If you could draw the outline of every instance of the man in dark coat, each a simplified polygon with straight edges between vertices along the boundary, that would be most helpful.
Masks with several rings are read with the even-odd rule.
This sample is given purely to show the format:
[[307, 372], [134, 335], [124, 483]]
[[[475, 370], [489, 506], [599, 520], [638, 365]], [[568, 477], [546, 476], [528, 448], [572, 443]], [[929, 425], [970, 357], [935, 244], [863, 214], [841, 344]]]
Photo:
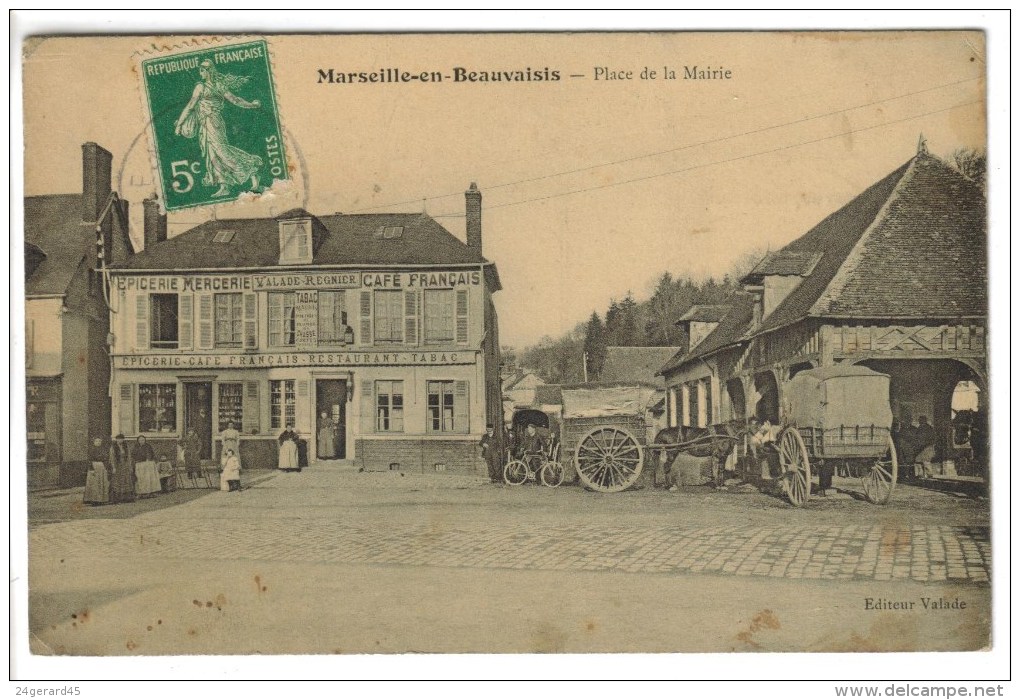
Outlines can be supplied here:
[[486, 434], [482, 437], [480, 444], [482, 457], [486, 460], [489, 476], [492, 482], [497, 483], [502, 481], [502, 471], [503, 451], [501, 442], [498, 436], [495, 435], [494, 426], [488, 425], [486, 429]]

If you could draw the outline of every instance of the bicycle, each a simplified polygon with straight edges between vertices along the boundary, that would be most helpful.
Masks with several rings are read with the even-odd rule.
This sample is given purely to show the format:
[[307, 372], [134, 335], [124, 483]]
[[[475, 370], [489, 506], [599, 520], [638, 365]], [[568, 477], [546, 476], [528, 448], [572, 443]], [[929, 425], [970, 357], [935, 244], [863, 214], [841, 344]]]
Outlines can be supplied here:
[[512, 458], [507, 461], [503, 471], [504, 481], [509, 485], [521, 485], [530, 480], [540, 481], [545, 486], [555, 488], [562, 484], [565, 474], [565, 470], [562, 464], [556, 459], [558, 451], [558, 445], [549, 450], [550, 454], [543, 452], [526, 453], [520, 458]]

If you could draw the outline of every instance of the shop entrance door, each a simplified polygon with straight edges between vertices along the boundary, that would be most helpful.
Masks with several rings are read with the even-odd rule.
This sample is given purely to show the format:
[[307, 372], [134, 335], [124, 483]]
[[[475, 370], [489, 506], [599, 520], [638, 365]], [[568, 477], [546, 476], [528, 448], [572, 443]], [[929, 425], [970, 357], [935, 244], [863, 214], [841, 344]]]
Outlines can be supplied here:
[[316, 383], [316, 456], [318, 460], [346, 459], [346, 419], [347, 381], [340, 379], [318, 379]]
[[199, 438], [201, 446], [200, 459], [211, 459], [213, 451], [212, 444], [212, 384], [208, 382], [185, 383], [185, 432], [193, 428], [196, 432]]

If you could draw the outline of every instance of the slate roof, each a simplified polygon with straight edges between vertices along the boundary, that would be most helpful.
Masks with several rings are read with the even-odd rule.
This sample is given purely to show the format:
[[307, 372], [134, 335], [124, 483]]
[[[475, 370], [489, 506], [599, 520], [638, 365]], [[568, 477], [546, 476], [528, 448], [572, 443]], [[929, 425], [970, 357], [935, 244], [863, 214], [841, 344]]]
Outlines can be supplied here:
[[[313, 216], [302, 210], [292, 210], [273, 218], [224, 219], [209, 221], [140, 252], [114, 268], [130, 270], [220, 269], [276, 267], [279, 255], [279, 220], [305, 215], [312, 216], [312, 227], [321, 227], [324, 234], [310, 265], [425, 265], [482, 264], [487, 262], [477, 249], [468, 246], [426, 214], [366, 214]], [[385, 239], [379, 235], [384, 227], [403, 226], [402, 237]], [[236, 232], [230, 243], [213, 243], [213, 237], [224, 229]]]
[[749, 329], [753, 314], [754, 300], [752, 295], [738, 290], [730, 298], [726, 313], [721, 319], [718, 326], [709, 333], [695, 348], [687, 352], [678, 352], [671, 357], [657, 373], [666, 374], [694, 359], [707, 356], [728, 346], [740, 342]]
[[82, 213], [82, 196], [78, 194], [25, 197], [25, 242], [34, 246], [45, 255], [33, 273], [26, 281], [25, 296], [44, 295], [61, 295], [66, 293], [69, 283], [95, 242], [94, 234], [81, 225]]
[[980, 187], [937, 158], [921, 152], [895, 171], [876, 183], [779, 252], [822, 254], [813, 270], [754, 331], [755, 336], [810, 317], [835, 318], [949, 318], [985, 316], [987, 307], [986, 198]]
[[606, 358], [600, 378], [600, 382], [635, 382], [662, 386], [662, 380], [656, 375], [666, 361], [678, 352], [679, 347], [628, 347], [612, 346], [607, 348]]
[[741, 282], [758, 284], [765, 274], [807, 274], [804, 279], [757, 328], [750, 329], [754, 305], [752, 295], [740, 291], [731, 298], [729, 311], [716, 328], [692, 351], [675, 355], [660, 371], [665, 374], [694, 359], [707, 356], [726, 347], [807, 318], [934, 319], [984, 316], [987, 312], [987, 266], [986, 199], [980, 187], [937, 158], [922, 152], [876, 183], [793, 242], [762, 260]]
[[729, 309], [729, 306], [725, 304], [719, 305], [694, 305], [678, 320], [677, 324], [684, 322], [702, 322], [717, 323], [725, 316]]

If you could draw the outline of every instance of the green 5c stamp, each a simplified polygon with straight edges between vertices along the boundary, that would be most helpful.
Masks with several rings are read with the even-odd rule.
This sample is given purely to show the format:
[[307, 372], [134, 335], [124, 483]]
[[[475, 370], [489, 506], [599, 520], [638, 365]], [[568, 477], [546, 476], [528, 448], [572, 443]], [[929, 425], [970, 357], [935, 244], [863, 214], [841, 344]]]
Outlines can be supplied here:
[[148, 59], [140, 63], [164, 203], [169, 211], [236, 200], [244, 192], [261, 192], [276, 181], [289, 179], [267, 45], [263, 39]]

